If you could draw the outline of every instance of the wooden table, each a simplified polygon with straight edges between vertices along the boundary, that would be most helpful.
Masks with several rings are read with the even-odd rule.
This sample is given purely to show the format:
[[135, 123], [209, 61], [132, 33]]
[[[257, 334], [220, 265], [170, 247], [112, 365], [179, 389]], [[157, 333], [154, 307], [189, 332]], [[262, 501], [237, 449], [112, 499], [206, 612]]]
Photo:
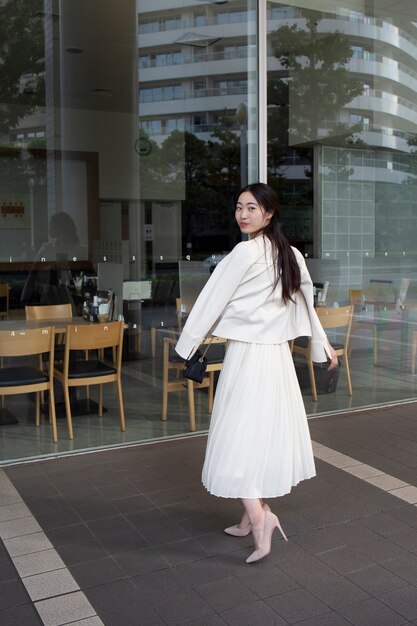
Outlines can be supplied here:
[[[399, 340], [393, 343], [401, 350], [402, 356], [400, 364], [400, 371], [408, 371], [408, 362], [411, 357], [411, 340], [412, 332], [416, 325], [415, 313], [416, 305], [407, 306], [406, 308], [397, 310], [395, 305], [386, 304], [372, 305], [365, 303], [366, 309], [361, 309], [355, 312], [352, 328], [354, 334], [356, 324], [358, 329], [373, 330], [374, 340], [374, 365], [378, 366], [378, 343], [382, 340], [380, 336], [383, 332], [390, 331], [398, 331], [399, 335]], [[384, 366], [390, 366], [388, 361]]]
[[19, 319], [0, 321], [0, 331], [23, 331], [29, 329], [44, 328], [54, 326], [56, 334], [66, 334], [68, 325], [87, 325], [93, 323], [81, 317], [74, 317], [72, 318], [68, 318], [44, 320], [31, 320]]

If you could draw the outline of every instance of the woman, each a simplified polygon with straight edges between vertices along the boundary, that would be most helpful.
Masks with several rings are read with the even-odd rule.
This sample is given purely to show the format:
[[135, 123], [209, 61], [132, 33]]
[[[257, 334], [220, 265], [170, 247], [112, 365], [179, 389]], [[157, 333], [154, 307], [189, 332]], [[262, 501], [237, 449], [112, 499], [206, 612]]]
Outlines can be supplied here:
[[289, 245], [279, 222], [278, 198], [272, 188], [262, 182], [246, 186], [240, 193], [236, 206], [235, 216], [242, 233], [250, 235], [250, 240], [240, 242], [217, 266], [195, 303], [175, 348], [182, 358], [188, 359], [208, 334], [228, 338], [228, 344], [215, 398], [202, 477], [203, 484], [211, 494], [221, 497], [241, 499], [245, 512], [239, 524], [225, 529], [228, 534], [242, 536], [252, 533], [256, 550], [246, 560], [249, 564], [269, 555], [273, 531], [277, 526], [286, 539], [277, 517], [262, 500], [288, 494], [297, 483], [315, 475], [314, 459], [305, 411], [288, 342], [298, 336], [311, 336], [312, 359], [318, 362], [330, 361], [329, 369], [338, 366], [337, 357], [321, 326], [313, 306], [313, 285], [301, 253]]
[[88, 260], [88, 248], [80, 244], [75, 223], [70, 215], [64, 212], [59, 212], [52, 215], [49, 222], [49, 232], [50, 240], [42, 244], [36, 256], [35, 261], [24, 286], [21, 297], [21, 304], [29, 304], [41, 302], [43, 304], [73, 303], [71, 295], [67, 287], [69, 276], [69, 262]]

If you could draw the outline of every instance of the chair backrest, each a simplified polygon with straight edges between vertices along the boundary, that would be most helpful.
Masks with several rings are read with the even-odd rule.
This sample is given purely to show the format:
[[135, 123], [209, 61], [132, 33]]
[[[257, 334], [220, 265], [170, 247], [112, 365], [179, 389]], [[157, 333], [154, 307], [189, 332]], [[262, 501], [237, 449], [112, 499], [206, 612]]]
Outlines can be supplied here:
[[215, 336], [211, 336], [204, 339], [201, 345], [212, 343], [213, 344], [220, 344], [227, 343], [227, 338], [219, 337]]
[[10, 288], [8, 283], [0, 283], [0, 299], [4, 300], [0, 304], [0, 312], [3, 316], [8, 313], [9, 307], [9, 294]]
[[356, 305], [361, 303], [362, 302], [362, 298], [364, 294], [364, 291], [360, 289], [349, 289], [349, 300], [351, 305]]
[[396, 291], [394, 288], [392, 281], [386, 280], [379, 280], [371, 279], [369, 286], [365, 289], [366, 301], [367, 303], [379, 305], [390, 304], [394, 304], [396, 300]]
[[69, 350], [85, 350], [102, 349], [117, 346], [122, 346], [123, 334], [124, 326], [122, 320], [101, 324], [83, 324], [77, 325], [75, 324], [67, 326], [66, 341], [66, 348]]
[[65, 304], [48, 305], [30, 306], [25, 306], [25, 314], [27, 320], [45, 320], [68, 319], [72, 319], [72, 306], [70, 302]]
[[353, 304], [344, 307], [320, 308], [316, 309], [321, 324], [324, 329], [345, 329], [345, 337], [344, 342], [345, 348], [349, 339], [353, 316], [354, 306]]
[[51, 352], [51, 359], [53, 363], [54, 340], [55, 334], [54, 327], [46, 327], [44, 328], [30, 329], [22, 330], [20, 329], [8, 331], [0, 331], [0, 357], [14, 357], [34, 355]]

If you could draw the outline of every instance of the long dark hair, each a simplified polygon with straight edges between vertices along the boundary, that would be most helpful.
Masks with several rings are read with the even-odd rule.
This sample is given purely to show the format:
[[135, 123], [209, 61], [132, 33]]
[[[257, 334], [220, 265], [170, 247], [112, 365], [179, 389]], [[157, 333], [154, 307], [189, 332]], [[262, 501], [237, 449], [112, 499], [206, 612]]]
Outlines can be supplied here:
[[71, 216], [65, 212], [57, 212], [51, 216], [49, 227], [50, 232], [54, 233], [52, 236], [62, 243], [78, 244], [79, 242], [76, 226]]
[[245, 186], [239, 193], [239, 197], [242, 193], [247, 192], [251, 193], [257, 202], [264, 211], [272, 215], [271, 219], [262, 230], [262, 235], [268, 237], [272, 245], [275, 273], [275, 279], [274, 290], [280, 279], [281, 281], [283, 302], [293, 301], [292, 294], [300, 289], [301, 279], [300, 269], [294, 253], [284, 233], [281, 225], [279, 221], [279, 202], [277, 194], [269, 185], [259, 182]]

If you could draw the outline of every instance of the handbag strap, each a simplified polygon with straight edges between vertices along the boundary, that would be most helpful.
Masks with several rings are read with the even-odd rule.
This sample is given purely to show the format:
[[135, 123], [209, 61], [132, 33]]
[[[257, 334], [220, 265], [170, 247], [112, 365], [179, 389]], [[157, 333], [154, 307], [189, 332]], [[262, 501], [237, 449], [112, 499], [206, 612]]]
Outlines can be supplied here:
[[210, 340], [207, 345], [202, 355], [202, 357], [203, 359], [206, 355], [209, 348], [210, 347], [214, 337], [212, 336], [210, 339]]
[[[213, 336], [212, 336], [205, 349], [203, 353], [200, 358], [201, 361], [204, 357], [205, 357], [208, 350], [214, 338]], [[187, 359], [186, 358], [187, 362], [191, 357], [193, 353], [193, 351], [191, 351], [191, 352]]]

